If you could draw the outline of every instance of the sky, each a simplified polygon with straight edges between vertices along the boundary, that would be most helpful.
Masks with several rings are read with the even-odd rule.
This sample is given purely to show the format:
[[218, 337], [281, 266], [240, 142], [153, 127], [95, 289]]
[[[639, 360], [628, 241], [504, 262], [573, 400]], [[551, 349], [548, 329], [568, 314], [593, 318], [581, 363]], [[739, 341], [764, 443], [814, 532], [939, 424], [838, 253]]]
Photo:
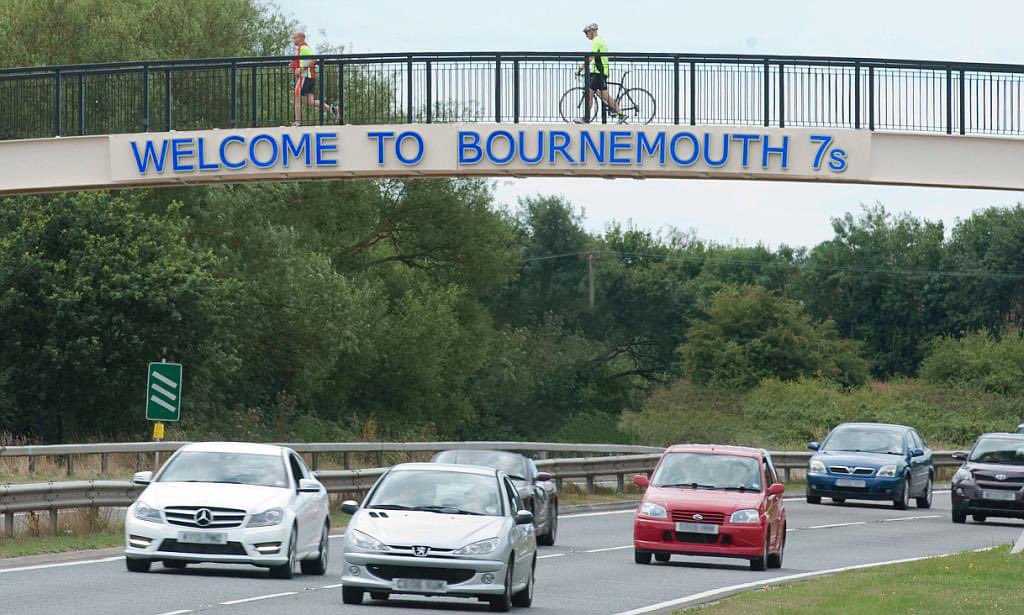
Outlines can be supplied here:
[[[773, 0], [692, 1], [602, 0], [575, 2], [548, 0], [454, 0], [369, 2], [344, 0], [278, 0], [278, 4], [307, 30], [315, 46], [319, 37], [357, 52], [458, 51], [578, 51], [590, 45], [580, 32], [584, 25], [596, 20], [611, 52], [735, 53], [842, 56], [1015, 63], [1024, 64], [1024, 39], [1019, 32], [1024, 19], [1024, 3], [1017, 0], [860, 0], [856, 2]], [[654, 231], [676, 228], [695, 231], [699, 237], [723, 243], [809, 246], [832, 237], [831, 219], [879, 202], [889, 210], [945, 222], [947, 230], [976, 209], [1024, 202], [1024, 193], [931, 188], [709, 180], [614, 180], [571, 178], [531, 178], [496, 181], [498, 201], [513, 207], [520, 198], [540, 194], [561, 195], [585, 211], [587, 228], [599, 232], [614, 220]]]

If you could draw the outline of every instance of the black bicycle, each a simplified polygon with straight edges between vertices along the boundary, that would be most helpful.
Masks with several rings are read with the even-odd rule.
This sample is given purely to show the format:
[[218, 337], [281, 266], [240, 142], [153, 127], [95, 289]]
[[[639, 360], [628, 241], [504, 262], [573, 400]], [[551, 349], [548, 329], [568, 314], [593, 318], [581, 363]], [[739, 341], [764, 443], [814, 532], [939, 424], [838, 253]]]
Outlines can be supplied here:
[[[627, 122], [647, 125], [652, 122], [656, 113], [656, 102], [654, 96], [648, 91], [642, 88], [629, 88], [623, 85], [630, 71], [626, 71], [619, 82], [608, 81], [606, 85], [616, 87], [615, 101], [626, 118]], [[559, 112], [562, 119], [567, 122], [578, 122], [583, 121], [588, 97], [588, 84], [570, 89], [563, 94], [559, 102]], [[606, 112], [610, 113], [608, 106], [597, 92], [597, 98]], [[590, 117], [591, 121], [596, 121], [599, 116], [593, 112]]]

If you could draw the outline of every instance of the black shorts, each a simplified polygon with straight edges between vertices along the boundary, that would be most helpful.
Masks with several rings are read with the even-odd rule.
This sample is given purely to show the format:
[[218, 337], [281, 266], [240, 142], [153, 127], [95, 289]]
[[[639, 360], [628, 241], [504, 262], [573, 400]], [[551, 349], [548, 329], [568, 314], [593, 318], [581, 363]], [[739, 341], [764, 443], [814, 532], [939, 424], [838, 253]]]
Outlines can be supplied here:
[[590, 78], [590, 89], [596, 91], [603, 91], [608, 89], [607, 84], [607, 76], [600, 73], [591, 73]]
[[300, 77], [296, 83], [295, 88], [295, 95], [304, 96], [314, 93], [315, 79], [304, 77]]

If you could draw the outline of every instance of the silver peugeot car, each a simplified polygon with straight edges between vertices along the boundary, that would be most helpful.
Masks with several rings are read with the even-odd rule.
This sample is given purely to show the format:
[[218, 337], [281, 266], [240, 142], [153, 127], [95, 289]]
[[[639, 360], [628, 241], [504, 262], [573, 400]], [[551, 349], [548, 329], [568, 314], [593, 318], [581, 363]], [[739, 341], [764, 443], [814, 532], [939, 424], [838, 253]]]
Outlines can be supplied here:
[[343, 540], [343, 601], [347, 604], [361, 604], [367, 592], [373, 600], [387, 600], [392, 594], [467, 597], [489, 602], [492, 611], [507, 611], [513, 606], [530, 607], [533, 598], [537, 552], [532, 513], [524, 509], [512, 480], [498, 469], [473, 466], [430, 463], [411, 463], [394, 466], [378, 480], [361, 505], [352, 500], [343, 503], [342, 510], [353, 515]]

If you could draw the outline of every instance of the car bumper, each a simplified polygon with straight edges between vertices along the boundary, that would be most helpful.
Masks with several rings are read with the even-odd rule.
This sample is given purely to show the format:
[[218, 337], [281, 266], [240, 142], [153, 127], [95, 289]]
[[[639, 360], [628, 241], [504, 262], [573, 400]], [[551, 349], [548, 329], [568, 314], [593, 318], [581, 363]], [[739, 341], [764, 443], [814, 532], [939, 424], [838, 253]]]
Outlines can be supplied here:
[[125, 523], [126, 557], [136, 559], [169, 560], [239, 564], [248, 564], [267, 567], [285, 564], [288, 560], [287, 550], [291, 529], [285, 522], [275, 527], [258, 528], [233, 528], [210, 530], [206, 533], [225, 533], [227, 545], [200, 545], [178, 542], [180, 532], [202, 532], [202, 530], [140, 520], [130, 516]]
[[[352, 551], [343, 554], [343, 575], [341, 581], [343, 585], [374, 591], [398, 594], [443, 595], [472, 597], [486, 595], [501, 595], [505, 592], [504, 582], [507, 563], [501, 560], [460, 558], [416, 557]], [[406, 591], [396, 589], [394, 579], [399, 578], [443, 578], [448, 582], [445, 592]]]
[[951, 492], [951, 501], [953, 510], [969, 514], [976, 514], [993, 517], [1024, 518], [1024, 503], [1021, 493], [1016, 492], [1014, 501], [993, 500], [982, 498], [983, 489], [972, 483], [962, 483], [953, 485]]
[[[899, 497], [903, 482], [903, 477], [866, 477], [862, 478], [846, 476], [836, 476], [828, 474], [808, 474], [807, 495], [813, 497], [823, 497], [862, 500], [892, 500]], [[840, 485], [836, 482], [846, 480], [864, 480], [864, 487], [854, 487]]]
[[765, 526], [761, 524], [724, 524], [719, 527], [719, 535], [705, 538], [676, 532], [674, 522], [667, 520], [637, 519], [634, 526], [634, 548], [643, 551], [688, 555], [742, 558], [750, 559], [762, 556], [765, 542]]

